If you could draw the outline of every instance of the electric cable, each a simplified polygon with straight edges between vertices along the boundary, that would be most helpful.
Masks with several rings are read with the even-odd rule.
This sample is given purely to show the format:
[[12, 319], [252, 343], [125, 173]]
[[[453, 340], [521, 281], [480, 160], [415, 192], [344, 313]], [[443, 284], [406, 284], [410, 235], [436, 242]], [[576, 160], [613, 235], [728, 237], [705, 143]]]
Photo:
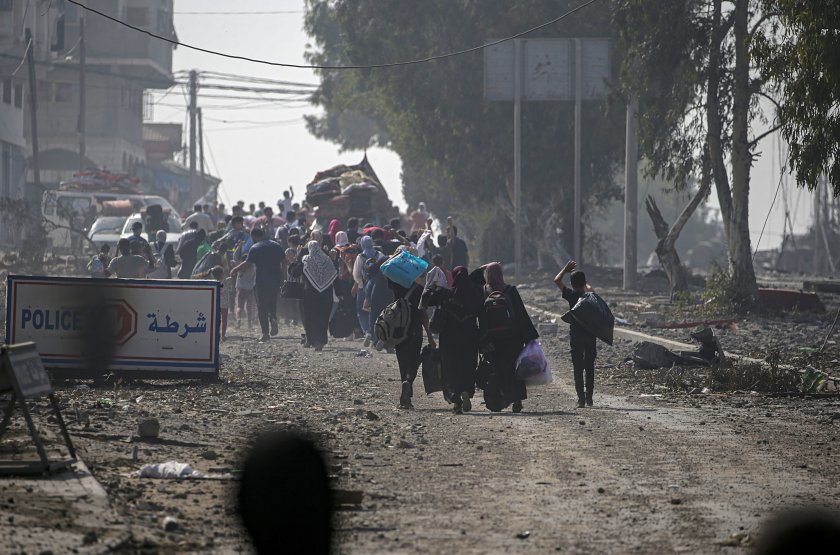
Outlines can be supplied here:
[[510, 36], [473, 47], [448, 53], [410, 60], [378, 64], [337, 66], [323, 65], [310, 65], [276, 62], [221, 52], [184, 43], [129, 24], [119, 19], [85, 5], [77, 0], [66, 0], [70, 3], [80, 7], [85, 10], [99, 15], [118, 24], [177, 46], [222, 57], [266, 65], [299, 69], [344, 70], [373, 69], [415, 65], [457, 56], [478, 51], [506, 42], [516, 39], [554, 24], [583, 9], [599, 0], [589, 0], [557, 17], [544, 23]]
[[174, 15], [267, 15], [290, 14], [298, 14], [303, 12], [299, 10], [288, 10], [284, 11], [242, 11], [238, 12], [234, 11], [226, 12], [222, 11], [212, 12], [208, 12], [186, 11], [174, 12]]

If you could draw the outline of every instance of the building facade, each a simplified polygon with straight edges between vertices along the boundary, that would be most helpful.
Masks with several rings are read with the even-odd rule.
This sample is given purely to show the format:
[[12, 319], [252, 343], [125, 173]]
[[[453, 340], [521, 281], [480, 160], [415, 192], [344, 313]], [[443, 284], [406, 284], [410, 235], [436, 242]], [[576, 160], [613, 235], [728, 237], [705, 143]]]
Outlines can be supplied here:
[[[130, 173], [145, 162], [143, 134], [144, 92], [150, 89], [167, 89], [173, 84], [172, 67], [173, 45], [131, 29], [62, 0], [0, 0], [0, 74], [13, 76], [2, 82], [3, 99], [10, 101], [0, 103], [0, 145], [3, 157], [0, 178], [0, 195], [24, 196], [38, 202], [44, 189], [54, 188], [80, 170], [97, 169]], [[173, 23], [173, 0], [86, 0], [87, 6], [127, 23], [165, 37], [175, 38]], [[32, 49], [36, 65], [37, 129], [39, 148], [39, 173], [42, 190], [35, 191], [32, 158], [32, 130], [30, 122], [28, 67], [23, 63], [28, 46]], [[84, 53], [84, 91], [81, 86], [83, 49]], [[32, 45], [26, 40], [27, 30], [32, 33]], [[84, 26], [84, 49], [80, 42]], [[21, 168], [22, 159], [25, 163], [25, 172]], [[0, 245], [4, 237], [0, 229]]]

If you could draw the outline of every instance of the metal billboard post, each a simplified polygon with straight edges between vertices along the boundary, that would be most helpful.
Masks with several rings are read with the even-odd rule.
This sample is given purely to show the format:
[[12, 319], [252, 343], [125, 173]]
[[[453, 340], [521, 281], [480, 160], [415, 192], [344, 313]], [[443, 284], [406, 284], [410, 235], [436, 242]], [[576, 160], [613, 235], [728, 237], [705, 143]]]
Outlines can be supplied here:
[[521, 63], [522, 43], [517, 38], [514, 42], [514, 220], [515, 278], [518, 284], [521, 276], [521, 160], [521, 98], [522, 94]]
[[638, 102], [635, 97], [631, 97], [627, 105], [626, 122], [625, 165], [625, 201], [624, 214], [625, 218], [623, 283], [623, 290], [631, 289], [636, 285], [637, 271], [637, 246], [638, 192], [638, 153], [637, 116]]
[[583, 74], [582, 70], [583, 60], [581, 42], [578, 38], [574, 39], [575, 47], [575, 73], [574, 114], [574, 163], [573, 226], [573, 258], [580, 263], [582, 251], [581, 208], [582, 201], [581, 180], [581, 153], [582, 149], [581, 140], [582, 105], [582, 88]]

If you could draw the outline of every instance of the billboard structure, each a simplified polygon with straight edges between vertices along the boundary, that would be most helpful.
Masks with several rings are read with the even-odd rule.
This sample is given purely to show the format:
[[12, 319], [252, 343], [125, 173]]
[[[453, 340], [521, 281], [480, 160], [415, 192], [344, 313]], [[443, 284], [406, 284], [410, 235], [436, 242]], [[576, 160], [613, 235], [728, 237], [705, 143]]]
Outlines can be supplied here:
[[610, 75], [609, 38], [539, 38], [509, 40], [485, 48], [484, 96], [487, 101], [514, 101], [514, 162], [515, 260], [516, 276], [520, 277], [521, 263], [521, 231], [520, 222], [521, 190], [521, 101], [575, 101], [575, 172], [574, 242], [573, 249], [575, 258], [580, 260], [581, 250], [581, 123], [582, 101], [604, 99], [607, 94], [607, 80]]

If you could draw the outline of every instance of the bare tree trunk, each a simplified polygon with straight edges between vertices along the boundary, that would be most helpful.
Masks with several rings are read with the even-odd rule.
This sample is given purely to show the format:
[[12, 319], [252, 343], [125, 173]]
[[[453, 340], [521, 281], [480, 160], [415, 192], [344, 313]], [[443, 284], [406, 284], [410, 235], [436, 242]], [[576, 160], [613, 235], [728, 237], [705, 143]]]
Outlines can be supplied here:
[[655, 251], [660, 262], [669, 279], [671, 299], [673, 299], [676, 293], [688, 290], [688, 276], [675, 247], [675, 243], [684, 227], [709, 190], [708, 183], [700, 188], [672, 226], [665, 221], [653, 197], [648, 195], [645, 201], [646, 209], [651, 219], [658, 241]]
[[710, 47], [708, 84], [706, 101], [707, 105], [706, 113], [707, 121], [707, 143], [709, 147], [709, 157], [725, 230], [726, 237], [730, 237], [730, 230], [729, 226], [732, 209], [732, 202], [729, 179], [725, 162], [723, 134], [722, 111], [720, 96], [720, 87], [722, 67], [721, 52], [721, 44], [727, 33], [727, 25], [722, 24], [722, 0], [714, 0]]
[[734, 14], [735, 55], [733, 109], [733, 133], [731, 158], [732, 170], [732, 209], [729, 221], [728, 252], [730, 275], [735, 293], [734, 304], [745, 309], [753, 308], [760, 303], [752, 259], [752, 253], [749, 226], [749, 208], [750, 174], [752, 159], [749, 141], [749, 125], [750, 103], [748, 38], [749, 0], [736, 0]]

